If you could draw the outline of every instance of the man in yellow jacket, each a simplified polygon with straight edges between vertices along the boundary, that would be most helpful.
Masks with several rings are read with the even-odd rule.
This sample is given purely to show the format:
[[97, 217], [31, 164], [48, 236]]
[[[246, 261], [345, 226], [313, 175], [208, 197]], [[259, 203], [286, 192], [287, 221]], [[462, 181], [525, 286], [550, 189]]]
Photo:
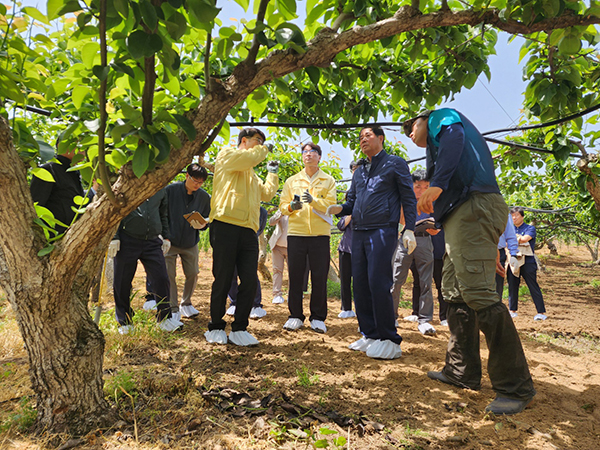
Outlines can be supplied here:
[[258, 242], [256, 233], [259, 227], [259, 210], [261, 201], [270, 201], [275, 194], [278, 187], [278, 178], [277, 173], [279, 162], [270, 160], [267, 164], [268, 174], [265, 183], [254, 173], [254, 167], [265, 159], [272, 146], [264, 146], [265, 138], [264, 133], [254, 128], [247, 128], [242, 130], [238, 137], [238, 147], [229, 146], [222, 149], [218, 154], [215, 164], [210, 218], [210, 242], [213, 249], [213, 271], [214, 281], [212, 286], [210, 311], [211, 319], [205, 337], [209, 343], [225, 344], [229, 341], [225, 331], [226, 323], [223, 319], [226, 309], [227, 294], [230, 288], [234, 270], [237, 266], [240, 282], [236, 310], [229, 339], [231, 343], [241, 346], [258, 345], [258, 340], [246, 331], [249, 321], [249, 316], [257, 287]]
[[307, 261], [307, 256], [311, 272], [312, 290], [310, 304], [310, 323], [313, 330], [323, 334], [327, 330], [324, 322], [327, 314], [327, 278], [330, 262], [330, 251], [329, 244], [332, 219], [326, 213], [328, 207], [336, 202], [335, 180], [318, 168], [322, 153], [320, 146], [311, 142], [302, 147], [302, 157], [305, 168], [297, 174], [289, 178], [284, 185], [280, 199], [280, 211], [285, 215], [289, 216], [288, 229], [289, 308], [290, 316], [283, 328], [292, 331], [301, 328], [305, 318], [302, 305], [303, 293], [303, 279]]

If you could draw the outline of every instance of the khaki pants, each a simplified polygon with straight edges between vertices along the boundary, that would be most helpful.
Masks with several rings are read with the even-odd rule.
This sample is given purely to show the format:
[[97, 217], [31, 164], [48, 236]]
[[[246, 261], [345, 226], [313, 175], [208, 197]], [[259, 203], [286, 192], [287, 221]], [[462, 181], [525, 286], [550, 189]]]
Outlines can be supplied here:
[[489, 194], [473, 193], [470, 198], [453, 212], [444, 223], [446, 253], [444, 260], [442, 286], [444, 297], [447, 302], [464, 303], [477, 312], [498, 302], [498, 297], [495, 284], [497, 245], [500, 235], [505, 231], [508, 208], [501, 194]]

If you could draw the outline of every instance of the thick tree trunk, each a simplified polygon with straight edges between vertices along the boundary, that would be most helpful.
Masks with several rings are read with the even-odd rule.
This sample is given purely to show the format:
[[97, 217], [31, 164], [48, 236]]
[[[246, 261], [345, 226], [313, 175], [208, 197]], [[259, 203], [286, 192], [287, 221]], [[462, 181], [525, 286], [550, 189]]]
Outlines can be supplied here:
[[[50, 255], [40, 257], [36, 254], [45, 244], [41, 230], [32, 223], [35, 216], [27, 182], [25, 167], [12, 146], [11, 133], [7, 123], [0, 116], [0, 214], [3, 222], [0, 231], [0, 282], [14, 311], [28, 353], [30, 378], [37, 402], [36, 431], [83, 433], [92, 427], [103, 423], [107, 417], [108, 405], [103, 396], [102, 366], [105, 338], [92, 320], [87, 308], [87, 302], [90, 285], [110, 235], [106, 233], [110, 228], [104, 228], [105, 239], [98, 238], [95, 246], [65, 255], [64, 247], [68, 245], [64, 238]], [[87, 230], [81, 230], [82, 238]]]
[[49, 431], [83, 434], [92, 428], [105, 425], [113, 419], [103, 393], [102, 369], [105, 340], [103, 334], [94, 322], [88, 309], [88, 294], [98, 266], [103, 260], [103, 250], [107, 243], [105, 238], [88, 256], [72, 284], [65, 280], [58, 280], [50, 275], [41, 277], [44, 281], [36, 288], [22, 293], [18, 301], [12, 300], [13, 307], [18, 311], [20, 329], [28, 352], [32, 387], [36, 395], [38, 415], [35, 428], [37, 432]]

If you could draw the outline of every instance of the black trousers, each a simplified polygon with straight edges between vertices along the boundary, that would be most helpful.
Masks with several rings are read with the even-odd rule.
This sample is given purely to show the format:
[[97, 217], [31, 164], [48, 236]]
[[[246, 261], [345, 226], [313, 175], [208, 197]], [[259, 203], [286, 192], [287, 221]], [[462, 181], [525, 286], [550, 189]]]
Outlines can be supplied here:
[[120, 249], [114, 259], [114, 278], [113, 283], [116, 319], [120, 325], [131, 324], [134, 313], [131, 307], [130, 299], [133, 279], [137, 268], [138, 260], [142, 262], [148, 279], [150, 281], [152, 293], [157, 302], [157, 320], [161, 321], [170, 316], [169, 289], [169, 280], [162, 248], [162, 241], [158, 237], [148, 240], [135, 239], [123, 232], [120, 236]]
[[[496, 291], [498, 294], [501, 301], [502, 299], [503, 290], [504, 286], [504, 282], [505, 278], [500, 276], [501, 275], [496, 274]], [[507, 258], [506, 253], [506, 249], [502, 248], [504, 249], [499, 249], [500, 259], [500, 264], [505, 267], [506, 260]]]
[[347, 252], [339, 251], [339, 266], [341, 286], [341, 307], [342, 311], [352, 311], [352, 288], [351, 284], [352, 278], [352, 262], [351, 253]]
[[484, 333], [489, 351], [488, 372], [493, 389], [499, 396], [517, 399], [530, 399], [536, 394], [518, 333], [505, 305], [501, 301], [476, 312], [464, 303], [449, 303], [448, 315], [449, 328], [451, 333], [446, 356], [446, 364], [442, 371], [449, 380], [460, 386], [477, 390], [481, 385], [481, 365], [479, 341], [479, 330]]
[[522, 277], [527, 285], [536, 308], [537, 313], [546, 313], [542, 292], [537, 281], [537, 263], [528, 263], [526, 262], [520, 269], [519, 277], [515, 277], [511, 272], [507, 274], [507, 278], [509, 293], [509, 309], [512, 311], [517, 311], [518, 307], [518, 300], [520, 281]]
[[310, 303], [310, 315], [309, 320], [316, 320], [325, 321], [327, 314], [327, 279], [330, 262], [329, 236], [288, 236], [288, 253], [289, 289], [288, 304], [291, 318], [297, 318], [304, 321], [305, 317], [303, 313], [303, 288], [307, 259], [310, 266], [312, 289]]
[[[442, 321], [447, 319], [448, 303], [444, 300], [442, 292], [442, 281], [443, 259], [434, 259], [433, 278], [438, 293], [439, 311], [439, 320]], [[419, 301], [421, 293], [418, 273], [414, 261], [410, 269], [412, 273], [414, 282], [413, 281], [412, 300], [412, 315], [419, 316]]]
[[208, 325], [209, 331], [225, 329], [226, 323], [223, 318], [226, 311], [227, 297], [231, 284], [235, 268], [237, 268], [240, 281], [236, 305], [236, 310], [232, 327], [232, 331], [246, 331], [249, 317], [257, 287], [258, 238], [254, 230], [215, 220], [210, 225], [210, 243], [213, 250], [213, 272], [214, 280], [211, 292], [211, 302], [210, 306], [211, 320]]

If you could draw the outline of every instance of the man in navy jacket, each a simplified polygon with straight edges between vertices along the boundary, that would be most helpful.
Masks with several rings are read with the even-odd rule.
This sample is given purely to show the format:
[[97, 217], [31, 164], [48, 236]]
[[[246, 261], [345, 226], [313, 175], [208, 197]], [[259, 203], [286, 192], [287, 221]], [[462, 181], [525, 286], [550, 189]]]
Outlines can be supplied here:
[[412, 180], [406, 161], [399, 157], [387, 154], [383, 149], [384, 133], [380, 127], [367, 127], [360, 131], [360, 147], [368, 159], [354, 172], [350, 189], [345, 204], [329, 206], [327, 213], [339, 215], [352, 215], [353, 238], [352, 243], [352, 271], [355, 306], [362, 338], [350, 345], [351, 350], [365, 351], [368, 357], [384, 359], [394, 359], [401, 356], [400, 344], [402, 340], [395, 327], [395, 318], [391, 293], [392, 279], [392, 260], [397, 244], [400, 213], [403, 207], [405, 220], [404, 243], [411, 254], [416, 246], [414, 232], [416, 213], [416, 201], [412, 186]]
[[[190, 300], [196, 287], [199, 270], [198, 266], [199, 252], [198, 246], [199, 238], [199, 230], [208, 228], [208, 223], [204, 223], [194, 220], [188, 222], [184, 216], [195, 211], [199, 213], [203, 218], [208, 219], [210, 212], [210, 195], [201, 188], [208, 176], [206, 169], [198, 164], [192, 163], [187, 168], [186, 178], [184, 182], [173, 183], [166, 187], [169, 211], [169, 226], [171, 234], [171, 246], [165, 258], [170, 284], [170, 301], [171, 313], [175, 319], [180, 320], [181, 316], [190, 318], [198, 315], [199, 311], [195, 309]], [[176, 266], [177, 256], [180, 257], [185, 279], [181, 303], [179, 307], [176, 279]]]
[[430, 186], [420, 197], [416, 210], [432, 214], [437, 221], [442, 223], [445, 231], [446, 251], [444, 261], [442, 287], [445, 299], [449, 304], [447, 315], [450, 333], [445, 366], [441, 371], [427, 372], [430, 378], [463, 388], [479, 389], [481, 380], [481, 361], [479, 351], [479, 329], [485, 336], [489, 351], [488, 372], [496, 398], [485, 410], [497, 414], [514, 414], [523, 410], [536, 394], [518, 333], [506, 307], [500, 300], [495, 290], [495, 277], [498, 239], [505, 229], [508, 210], [497, 184], [491, 154], [483, 137], [471, 122], [458, 111], [446, 108], [434, 111], [427, 111], [404, 123], [404, 131], [418, 147], [426, 147]]

